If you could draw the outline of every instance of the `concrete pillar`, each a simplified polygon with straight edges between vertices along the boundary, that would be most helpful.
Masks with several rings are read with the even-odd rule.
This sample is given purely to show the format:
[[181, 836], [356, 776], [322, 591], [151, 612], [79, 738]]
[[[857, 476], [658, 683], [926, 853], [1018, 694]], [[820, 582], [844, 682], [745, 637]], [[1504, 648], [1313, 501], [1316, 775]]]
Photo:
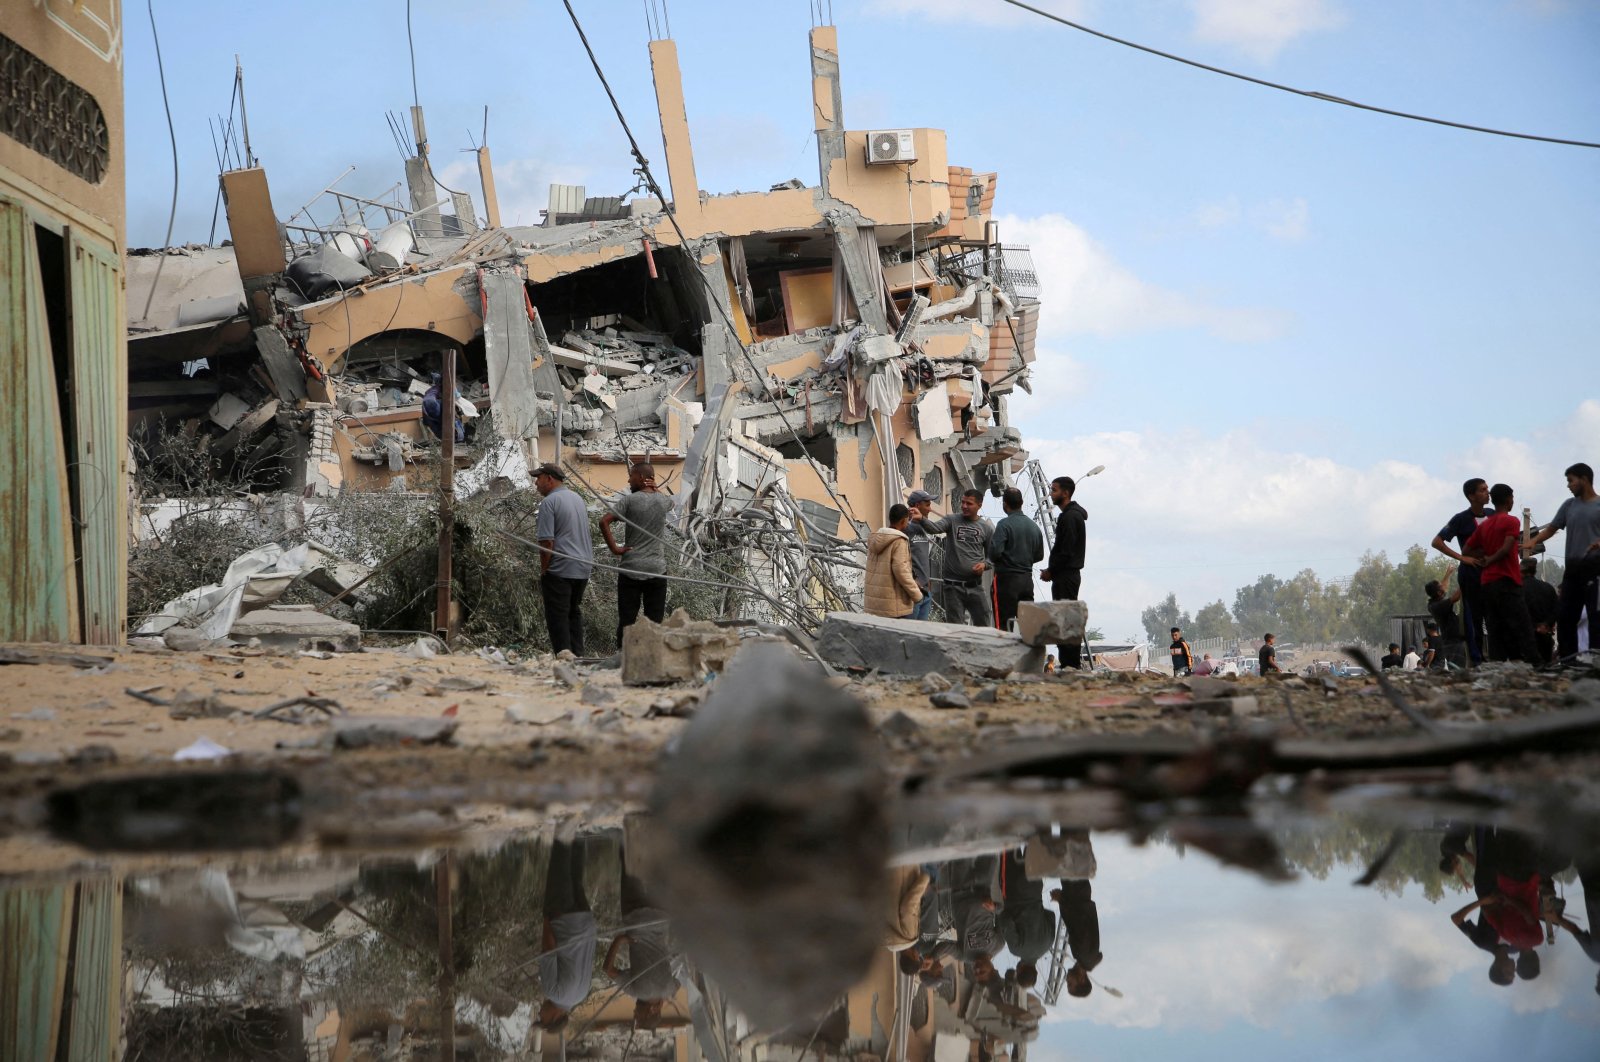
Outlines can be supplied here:
[[717, 387], [733, 378], [735, 362], [742, 363], [741, 343], [727, 323], [731, 319], [732, 309], [728, 293], [724, 264], [717, 241], [706, 240], [690, 250], [706, 282], [702, 289], [707, 291], [707, 304], [702, 311], [706, 319], [702, 332], [702, 382], [705, 395], [710, 396]]
[[820, 26], [811, 29], [810, 42], [814, 105], [814, 127], [817, 137], [820, 185], [825, 195], [831, 195], [830, 174], [833, 162], [844, 157], [845, 139], [836, 26]]
[[660, 39], [649, 42], [651, 62], [675, 216], [691, 236], [700, 232], [701, 205], [683, 93], [681, 74], [675, 40]]

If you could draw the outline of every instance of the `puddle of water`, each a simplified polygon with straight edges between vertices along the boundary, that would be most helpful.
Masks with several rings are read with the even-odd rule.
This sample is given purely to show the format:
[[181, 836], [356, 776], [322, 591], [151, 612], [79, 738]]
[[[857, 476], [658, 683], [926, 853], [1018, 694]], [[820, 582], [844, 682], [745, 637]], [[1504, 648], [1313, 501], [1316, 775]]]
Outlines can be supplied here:
[[[15, 1015], [6, 1057], [194, 1059], [588, 1058], [778, 1062], [812, 1056], [887, 1062], [1048, 1062], [1070, 1058], [1391, 1058], [1407, 1053], [1473, 1058], [1593, 1059], [1600, 1040], [1600, 948], [1588, 933], [1600, 911], [1600, 850], [1572, 851], [1509, 829], [1438, 822], [1397, 835], [1387, 823], [1351, 814], [1267, 826], [1185, 819], [1131, 835], [1047, 826], [1004, 831], [924, 825], [895, 827], [886, 893], [864, 906], [846, 887], [811, 889], [798, 907], [787, 877], [727, 853], [745, 889], [722, 894], [740, 939], [683, 939], [652, 885], [652, 872], [683, 881], [682, 853], [645, 817], [510, 834], [486, 848], [375, 854], [277, 854], [118, 865], [72, 880], [0, 882], [6, 958], [0, 969], [0, 1013]], [[785, 1013], [786, 1026], [757, 1028], [745, 1013], [782, 1011], [801, 970], [825, 980], [823, 1013]], [[848, 907], [874, 928], [864, 948], [838, 936]], [[1353, 884], [1388, 850], [1371, 886]], [[741, 971], [719, 982], [707, 970]]]

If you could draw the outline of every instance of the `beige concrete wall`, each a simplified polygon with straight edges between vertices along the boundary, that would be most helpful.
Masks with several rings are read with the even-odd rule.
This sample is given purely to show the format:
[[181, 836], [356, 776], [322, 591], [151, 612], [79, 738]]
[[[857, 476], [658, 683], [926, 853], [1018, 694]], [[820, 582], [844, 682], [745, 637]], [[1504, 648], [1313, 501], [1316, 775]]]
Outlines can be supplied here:
[[0, 31], [93, 97], [103, 113], [108, 137], [108, 158], [103, 178], [92, 184], [37, 151], [0, 134], [0, 183], [109, 243], [119, 255], [125, 249], [124, 114], [121, 0], [4, 0]]

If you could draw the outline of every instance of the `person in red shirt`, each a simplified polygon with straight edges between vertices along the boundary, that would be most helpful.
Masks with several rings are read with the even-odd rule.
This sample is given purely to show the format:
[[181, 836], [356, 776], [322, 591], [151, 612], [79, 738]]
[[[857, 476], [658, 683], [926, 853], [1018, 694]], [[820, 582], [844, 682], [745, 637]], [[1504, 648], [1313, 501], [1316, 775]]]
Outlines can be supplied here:
[[1523, 595], [1519, 545], [1522, 531], [1521, 522], [1511, 512], [1515, 500], [1511, 486], [1501, 483], [1491, 487], [1490, 497], [1496, 512], [1477, 527], [1464, 546], [1469, 555], [1482, 557], [1481, 582], [1489, 629], [1490, 658], [1496, 660], [1523, 660], [1535, 666], [1539, 665], [1532, 621]]

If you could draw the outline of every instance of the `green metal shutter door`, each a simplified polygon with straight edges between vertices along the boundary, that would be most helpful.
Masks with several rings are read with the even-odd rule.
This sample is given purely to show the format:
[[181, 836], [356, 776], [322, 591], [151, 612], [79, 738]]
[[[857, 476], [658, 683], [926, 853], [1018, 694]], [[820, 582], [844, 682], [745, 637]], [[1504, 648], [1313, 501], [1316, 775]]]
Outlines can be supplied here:
[[122, 890], [119, 880], [105, 877], [87, 879], [78, 885], [69, 1040], [65, 1054], [67, 1062], [112, 1062], [121, 1034], [122, 980]]
[[71, 323], [76, 427], [81, 551], [83, 639], [90, 644], [118, 644], [124, 639], [126, 624], [126, 498], [123, 471], [126, 448], [127, 375], [125, 332], [119, 260], [111, 251], [73, 232], [69, 251], [71, 282]]
[[62, 431], [33, 222], [27, 211], [14, 200], [0, 198], [0, 442], [5, 458], [0, 461], [0, 641], [76, 641], [76, 587]]
[[7, 1062], [55, 1058], [62, 1003], [71, 913], [68, 886], [0, 888], [0, 966], [0, 1058]]

